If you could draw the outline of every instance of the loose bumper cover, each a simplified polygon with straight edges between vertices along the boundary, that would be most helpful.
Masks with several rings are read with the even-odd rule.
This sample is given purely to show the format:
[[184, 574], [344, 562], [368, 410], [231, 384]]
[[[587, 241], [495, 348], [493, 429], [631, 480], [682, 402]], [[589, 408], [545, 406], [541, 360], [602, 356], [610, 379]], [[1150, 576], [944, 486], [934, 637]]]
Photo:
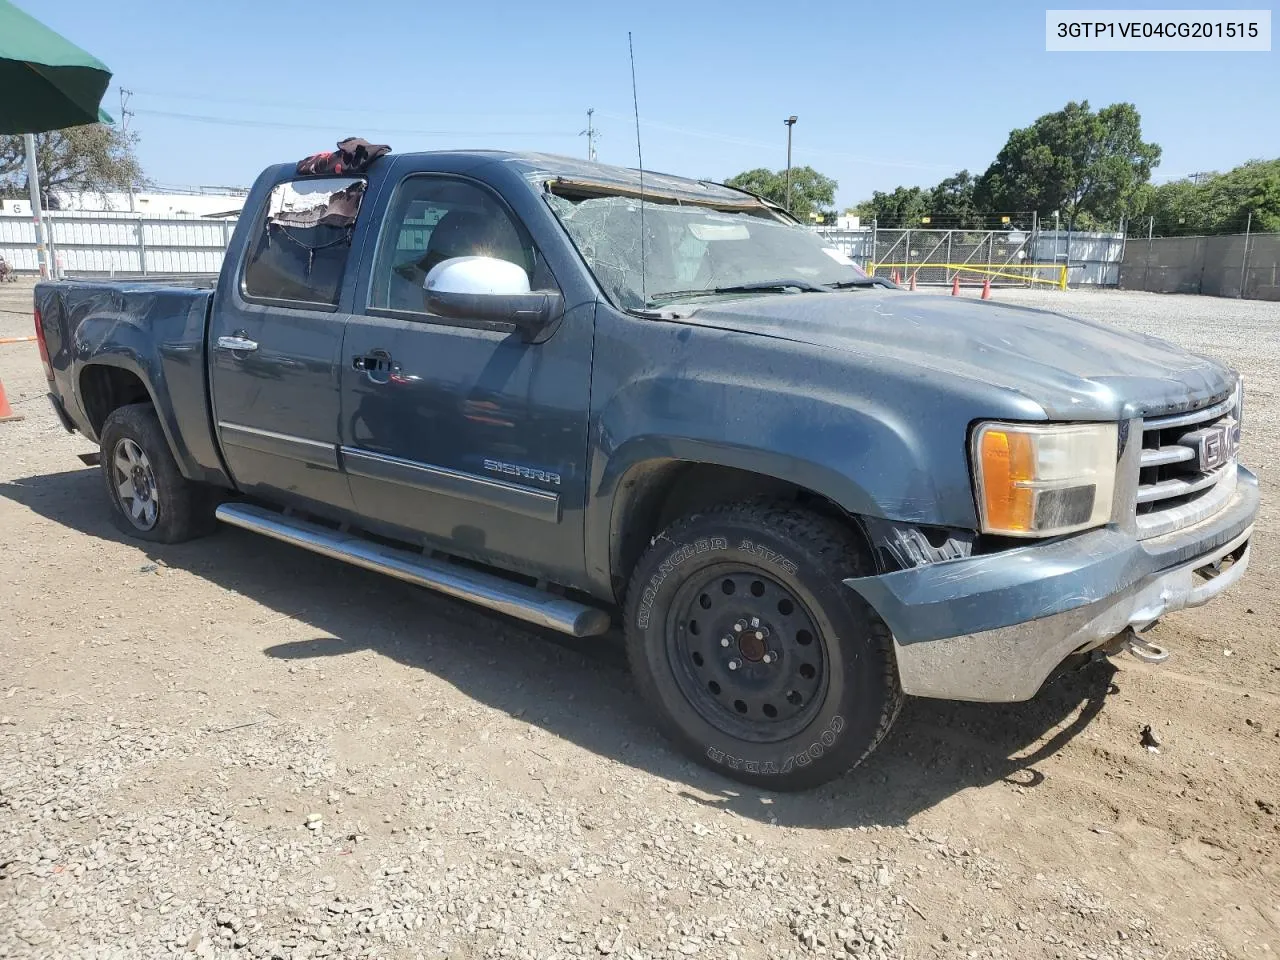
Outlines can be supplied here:
[[876, 576], [844, 580], [876, 610], [893, 632], [901, 683], [906, 694], [975, 701], [1015, 701], [1029, 699], [1067, 655], [1096, 648], [1130, 627], [1141, 630], [1166, 613], [1205, 603], [1238, 581], [1247, 568], [1259, 498], [1256, 476], [1241, 466], [1234, 496], [1221, 511], [1199, 523], [1164, 536], [1139, 541], [1133, 533], [1111, 527], [995, 553], [930, 564]]

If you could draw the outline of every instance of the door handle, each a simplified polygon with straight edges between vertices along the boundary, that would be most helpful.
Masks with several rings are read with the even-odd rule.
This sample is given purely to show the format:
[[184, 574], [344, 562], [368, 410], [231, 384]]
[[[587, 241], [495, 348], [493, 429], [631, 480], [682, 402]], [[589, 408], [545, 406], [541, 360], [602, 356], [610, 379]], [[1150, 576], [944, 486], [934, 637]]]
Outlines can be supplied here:
[[394, 361], [389, 353], [383, 350], [373, 350], [368, 354], [354, 356], [352, 360], [353, 369], [363, 372], [369, 380], [375, 383], [385, 383], [399, 372], [401, 366]]
[[239, 335], [232, 336], [222, 336], [217, 339], [216, 345], [218, 349], [236, 352], [250, 352], [258, 350], [259, 344], [255, 341]]

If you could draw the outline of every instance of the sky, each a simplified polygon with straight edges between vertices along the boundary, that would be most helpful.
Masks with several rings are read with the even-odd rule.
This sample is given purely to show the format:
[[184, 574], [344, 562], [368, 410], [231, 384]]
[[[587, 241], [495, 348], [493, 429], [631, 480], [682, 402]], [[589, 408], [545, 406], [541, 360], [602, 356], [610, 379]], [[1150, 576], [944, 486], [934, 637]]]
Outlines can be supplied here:
[[[638, 154], [627, 35], [632, 34], [645, 168], [713, 180], [759, 166], [781, 169], [786, 165], [786, 117], [794, 113], [793, 165], [809, 165], [838, 181], [837, 204], [843, 207], [899, 185], [930, 185], [960, 169], [983, 172], [1012, 130], [1077, 99], [1098, 107], [1123, 100], [1137, 104], [1145, 137], [1164, 147], [1156, 181], [1231, 167], [1250, 158], [1280, 158], [1279, 53], [1045, 53], [1045, 5], [1026, 3], [740, 1], [718, 4], [654, 0], [626, 5], [563, 0], [547, 6], [508, 2], [220, 0], [216, 5], [179, 0], [17, 0], [18, 5], [106, 63], [115, 73], [103, 106], [119, 120], [120, 86], [131, 90], [129, 123], [146, 176], [160, 185], [249, 185], [262, 167], [329, 148], [346, 135], [390, 144], [396, 152], [466, 147], [529, 150], [586, 156], [587, 108], [595, 108], [598, 160], [635, 167]], [[1171, 5], [1128, 1], [1125, 9]]]

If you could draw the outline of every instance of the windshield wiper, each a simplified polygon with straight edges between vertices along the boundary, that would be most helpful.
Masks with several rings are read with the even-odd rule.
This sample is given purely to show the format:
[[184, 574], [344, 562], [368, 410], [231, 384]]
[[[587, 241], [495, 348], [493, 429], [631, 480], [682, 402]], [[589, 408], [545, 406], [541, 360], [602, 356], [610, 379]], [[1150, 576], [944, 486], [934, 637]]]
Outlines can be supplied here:
[[875, 277], [869, 277], [851, 280], [835, 282], [824, 285], [826, 289], [833, 290], [856, 288], [863, 288], [875, 286], [882, 286], [888, 288], [893, 288], [892, 282], [883, 278]]
[[803, 292], [830, 292], [828, 287], [822, 286], [803, 279], [785, 279], [780, 279], [716, 287], [655, 293], [648, 298], [651, 304], [670, 300], [736, 293], [763, 292], [784, 292], [792, 288]]
[[797, 289], [803, 292], [827, 292], [827, 288], [803, 279], [784, 279], [764, 281], [719, 287], [714, 290], [718, 293], [726, 293], [783, 290], [791, 288]]

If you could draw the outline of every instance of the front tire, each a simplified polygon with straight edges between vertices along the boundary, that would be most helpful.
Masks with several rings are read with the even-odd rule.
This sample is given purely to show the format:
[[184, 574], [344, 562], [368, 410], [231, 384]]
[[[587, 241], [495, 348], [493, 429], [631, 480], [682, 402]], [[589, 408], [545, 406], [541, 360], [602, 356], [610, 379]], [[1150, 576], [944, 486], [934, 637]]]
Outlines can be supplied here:
[[116, 526], [130, 536], [154, 542], [173, 543], [185, 541], [209, 532], [213, 525], [209, 499], [201, 487], [183, 477], [170, 450], [154, 408], [149, 404], [133, 404], [117, 408], [107, 417], [100, 435], [101, 469]]
[[830, 780], [860, 763], [885, 738], [902, 702], [889, 629], [874, 611], [840, 581], [867, 572], [869, 560], [856, 534], [836, 520], [787, 504], [753, 502], [714, 508], [679, 520], [655, 538], [633, 573], [626, 604], [628, 658], [638, 685], [666, 735], [698, 762], [741, 781], [774, 790], [805, 789]]

